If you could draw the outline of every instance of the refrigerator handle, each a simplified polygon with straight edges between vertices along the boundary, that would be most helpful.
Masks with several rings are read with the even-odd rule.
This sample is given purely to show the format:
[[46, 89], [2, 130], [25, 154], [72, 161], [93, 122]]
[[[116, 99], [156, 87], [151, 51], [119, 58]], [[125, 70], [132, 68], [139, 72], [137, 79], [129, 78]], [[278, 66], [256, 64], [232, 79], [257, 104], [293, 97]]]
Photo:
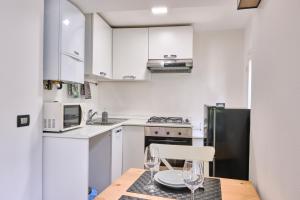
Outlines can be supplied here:
[[[213, 113], [213, 145], [215, 148], [216, 140], [216, 108], [214, 108], [213, 111], [214, 115]], [[213, 177], [215, 177], [215, 159], [214, 157], [213, 164]]]

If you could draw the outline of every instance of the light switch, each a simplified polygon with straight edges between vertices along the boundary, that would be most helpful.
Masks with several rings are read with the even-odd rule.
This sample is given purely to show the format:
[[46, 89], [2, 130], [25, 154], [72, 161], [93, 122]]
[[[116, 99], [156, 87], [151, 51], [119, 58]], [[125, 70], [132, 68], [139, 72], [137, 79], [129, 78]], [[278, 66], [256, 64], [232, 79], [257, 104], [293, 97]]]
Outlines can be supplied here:
[[30, 124], [30, 115], [18, 115], [17, 118], [17, 127], [22, 127], [31, 125]]

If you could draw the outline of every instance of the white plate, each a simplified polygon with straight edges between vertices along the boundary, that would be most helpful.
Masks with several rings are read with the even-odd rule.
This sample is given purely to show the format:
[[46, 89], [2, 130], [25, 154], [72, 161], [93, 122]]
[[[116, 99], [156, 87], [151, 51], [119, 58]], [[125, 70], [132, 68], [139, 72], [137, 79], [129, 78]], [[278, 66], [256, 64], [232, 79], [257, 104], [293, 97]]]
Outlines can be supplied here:
[[186, 186], [184, 185], [179, 185], [167, 184], [159, 180], [155, 174], [154, 179], [155, 181], [160, 184], [171, 188], [178, 188], [176, 189], [182, 188], [186, 188]]
[[155, 177], [156, 176], [159, 181], [169, 185], [180, 186], [181, 186], [185, 185], [182, 176], [182, 171], [178, 170], [167, 170], [156, 173]]

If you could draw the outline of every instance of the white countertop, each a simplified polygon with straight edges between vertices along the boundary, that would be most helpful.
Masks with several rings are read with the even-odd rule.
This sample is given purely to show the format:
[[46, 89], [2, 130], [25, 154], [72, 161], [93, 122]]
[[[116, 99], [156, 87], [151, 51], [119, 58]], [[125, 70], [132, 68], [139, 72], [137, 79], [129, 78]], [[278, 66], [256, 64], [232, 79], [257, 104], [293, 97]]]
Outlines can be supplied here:
[[134, 126], [153, 126], [170, 127], [174, 127], [187, 128], [191, 128], [194, 127], [190, 124], [182, 124], [166, 123], [149, 123], [148, 124], [147, 119], [130, 119], [126, 121], [121, 125]]
[[[156, 126], [171, 127], [192, 128], [193, 128], [193, 126], [188, 124], [169, 124], [151, 123], [147, 123], [147, 119], [129, 119], [126, 121], [113, 125], [109, 126], [103, 125], [88, 125], [84, 127], [68, 131], [61, 133], [43, 133], [43, 137], [54, 137], [65, 138], [84, 139], [88, 139], [95, 136], [106, 132], [118, 127], [123, 126]], [[193, 138], [202, 138], [200, 131], [201, 130], [193, 130]]]

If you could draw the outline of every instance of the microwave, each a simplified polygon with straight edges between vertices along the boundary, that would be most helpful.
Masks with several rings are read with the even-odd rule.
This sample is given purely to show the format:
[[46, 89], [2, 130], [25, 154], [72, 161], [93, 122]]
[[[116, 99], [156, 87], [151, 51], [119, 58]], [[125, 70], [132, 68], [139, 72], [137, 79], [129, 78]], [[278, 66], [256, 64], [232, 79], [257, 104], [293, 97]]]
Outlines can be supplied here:
[[86, 122], [86, 116], [87, 114], [85, 109], [85, 105], [81, 103], [72, 103], [50, 102], [45, 102], [43, 110], [44, 108], [43, 126], [43, 130], [46, 132], [56, 132], [58, 133], [78, 128], [85, 126]]

